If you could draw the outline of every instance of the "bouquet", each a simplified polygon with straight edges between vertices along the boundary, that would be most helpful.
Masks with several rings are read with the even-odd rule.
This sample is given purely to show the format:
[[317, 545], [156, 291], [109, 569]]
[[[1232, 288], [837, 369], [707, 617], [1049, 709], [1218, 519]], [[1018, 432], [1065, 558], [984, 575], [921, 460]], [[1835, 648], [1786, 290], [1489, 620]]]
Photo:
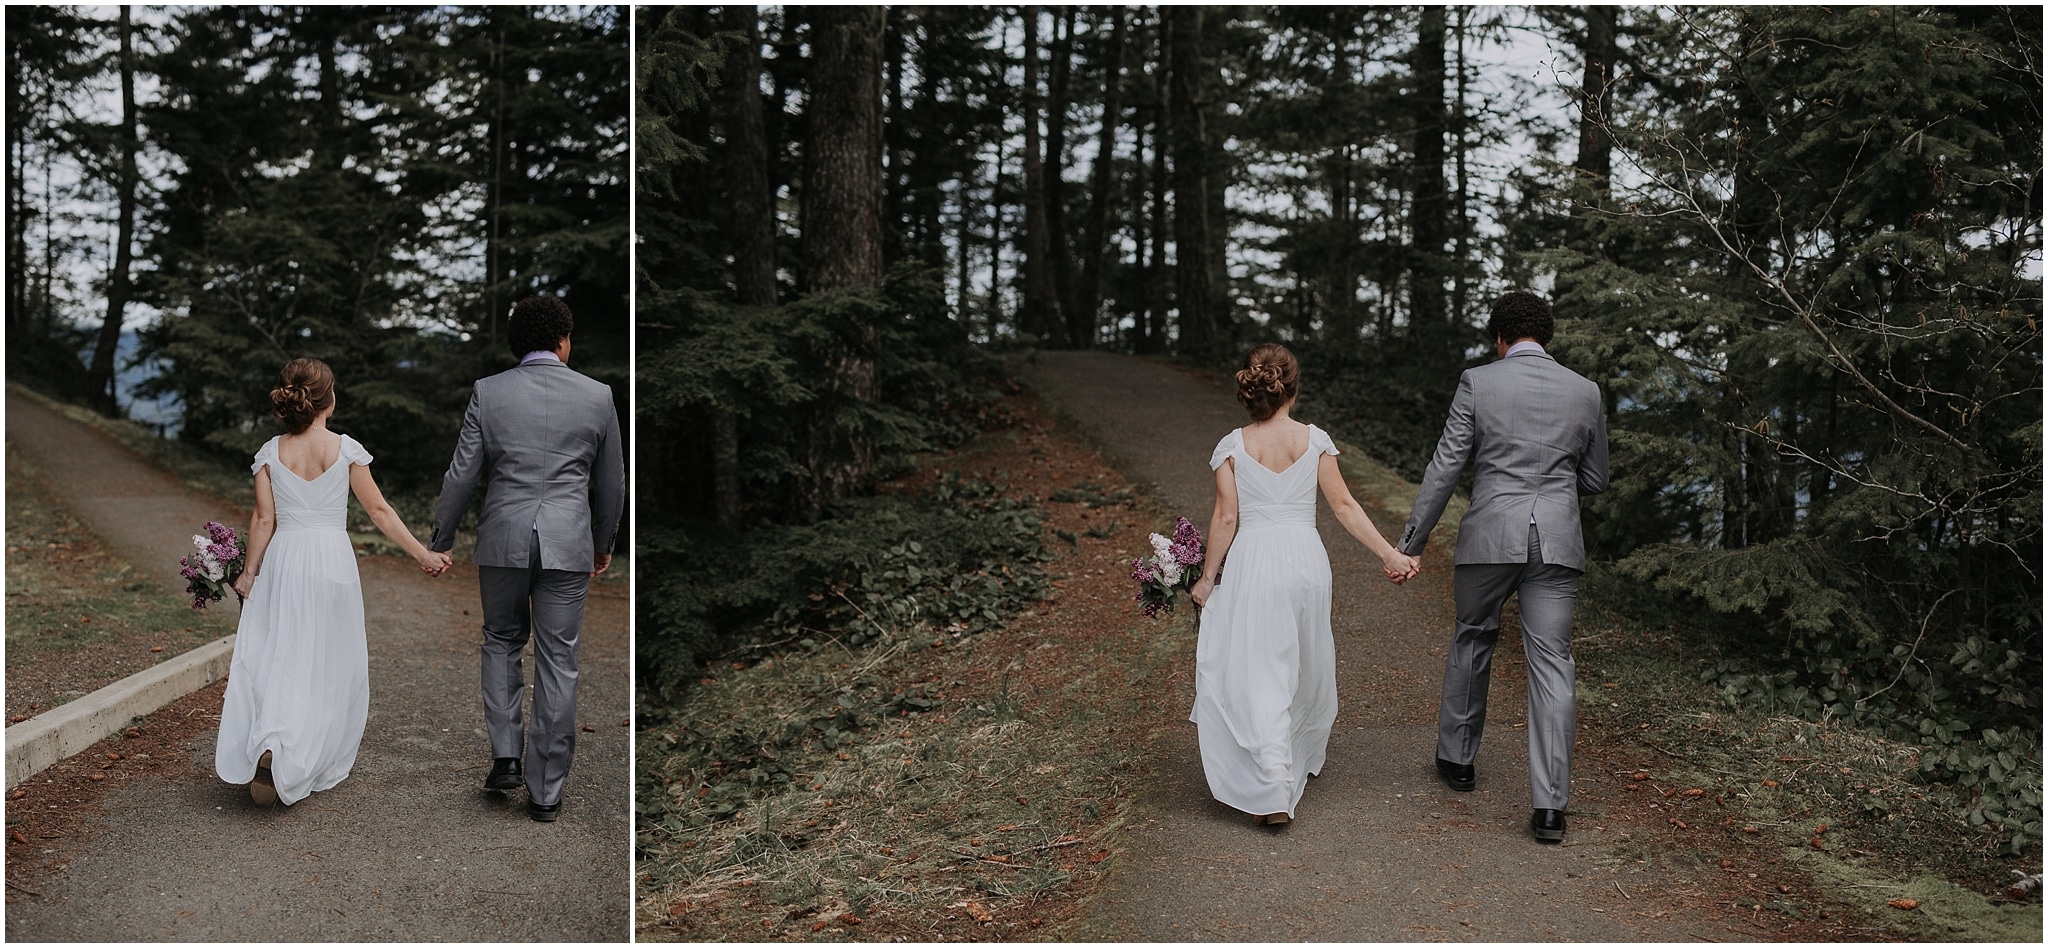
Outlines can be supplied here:
[[1181, 516], [1177, 521], [1173, 536], [1169, 538], [1156, 533], [1150, 535], [1153, 555], [1134, 559], [1131, 576], [1140, 584], [1136, 600], [1142, 603], [1142, 614], [1149, 619], [1173, 612], [1177, 592], [1186, 592], [1201, 578], [1204, 549], [1202, 533], [1187, 519]]
[[192, 599], [192, 608], [203, 610], [208, 603], [222, 600], [242, 573], [246, 562], [243, 538], [230, 528], [218, 522], [208, 521], [205, 526], [206, 533], [192, 536], [195, 553], [180, 558], [181, 575], [188, 580], [187, 593]]

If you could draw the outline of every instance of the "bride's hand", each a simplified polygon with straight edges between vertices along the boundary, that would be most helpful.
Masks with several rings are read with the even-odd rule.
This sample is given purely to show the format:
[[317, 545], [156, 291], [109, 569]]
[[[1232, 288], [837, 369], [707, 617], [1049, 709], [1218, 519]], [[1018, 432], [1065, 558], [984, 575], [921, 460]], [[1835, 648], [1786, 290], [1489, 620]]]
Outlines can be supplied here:
[[1395, 584], [1402, 584], [1420, 573], [1420, 558], [1395, 551], [1383, 560], [1383, 572]]
[[1189, 596], [1198, 609], [1203, 607], [1213, 591], [1213, 578], [1205, 576], [1194, 584], [1189, 590]]
[[424, 555], [418, 558], [418, 563], [424, 572], [430, 576], [437, 576], [446, 571], [452, 564], [452, 556], [446, 552], [427, 551]]
[[250, 572], [245, 570], [236, 578], [231, 587], [239, 597], [246, 600], [253, 588], [254, 577]]

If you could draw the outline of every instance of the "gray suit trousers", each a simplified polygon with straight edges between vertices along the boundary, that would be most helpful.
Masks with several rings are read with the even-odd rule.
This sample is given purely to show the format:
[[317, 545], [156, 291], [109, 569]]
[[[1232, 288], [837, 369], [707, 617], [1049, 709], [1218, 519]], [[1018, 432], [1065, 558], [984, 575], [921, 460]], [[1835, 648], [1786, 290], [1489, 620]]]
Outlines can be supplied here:
[[1498, 637], [1502, 607], [1509, 594], [1519, 595], [1528, 684], [1528, 734], [1532, 807], [1561, 810], [1566, 809], [1576, 722], [1575, 665], [1571, 655], [1571, 631], [1580, 570], [1542, 562], [1539, 538], [1534, 524], [1530, 529], [1528, 561], [1524, 564], [1471, 564], [1455, 566], [1454, 587], [1456, 629], [1447, 659], [1440, 707], [1438, 757], [1454, 763], [1473, 763], [1485, 726], [1492, 653]]
[[[540, 540], [536, 532], [526, 568], [479, 566], [484, 636], [481, 652], [483, 704], [493, 757], [525, 757], [524, 770], [530, 801], [544, 806], [558, 803], [573, 754], [575, 742], [579, 645], [584, 606], [590, 579], [587, 571], [541, 569]], [[534, 643], [533, 707], [531, 728], [522, 727], [524, 684], [522, 654], [529, 639]]]

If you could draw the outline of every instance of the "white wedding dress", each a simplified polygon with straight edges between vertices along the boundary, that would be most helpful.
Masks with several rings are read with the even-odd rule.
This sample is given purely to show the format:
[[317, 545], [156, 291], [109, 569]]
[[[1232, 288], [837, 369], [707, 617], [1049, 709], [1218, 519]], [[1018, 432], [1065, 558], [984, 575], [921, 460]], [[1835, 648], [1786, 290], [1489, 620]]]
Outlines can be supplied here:
[[278, 439], [273, 438], [255, 456], [252, 473], [268, 464], [277, 526], [240, 617], [216, 749], [216, 772], [226, 783], [249, 784], [265, 750], [272, 751], [271, 771], [279, 799], [287, 805], [340, 783], [352, 769], [366, 722], [369, 691], [363, 600], [356, 559], [344, 525], [352, 464], [370, 465], [372, 457], [356, 440], [343, 435], [338, 461], [312, 480], [303, 479], [278, 460]]
[[1331, 612], [1332, 582], [1328, 558], [1316, 526], [1317, 472], [1321, 455], [1339, 453], [1327, 433], [1310, 425], [1308, 450], [1285, 471], [1271, 471], [1244, 451], [1241, 428], [1219, 441], [1211, 460], [1212, 469], [1233, 460], [1238, 498], [1238, 530], [1212, 595], [1201, 612], [1193, 712], [1206, 776], [1215, 799], [1253, 815], [1294, 812], [1310, 775], [1320, 772], [1337, 709]]

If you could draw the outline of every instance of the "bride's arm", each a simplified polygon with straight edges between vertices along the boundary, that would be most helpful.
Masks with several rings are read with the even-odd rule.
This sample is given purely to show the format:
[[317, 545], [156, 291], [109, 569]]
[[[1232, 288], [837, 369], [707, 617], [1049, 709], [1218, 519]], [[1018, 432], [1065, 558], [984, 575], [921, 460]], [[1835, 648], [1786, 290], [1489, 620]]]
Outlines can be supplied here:
[[1381, 534], [1352, 494], [1342, 476], [1336, 457], [1324, 453], [1318, 461], [1318, 483], [1334, 514], [1343, 527], [1383, 561], [1383, 567], [1389, 577], [1401, 583], [1419, 571], [1419, 560], [1395, 549]]
[[275, 528], [274, 504], [269, 468], [266, 464], [255, 473], [255, 507], [251, 522], [243, 572], [235, 581], [232, 588], [244, 599], [249, 595]]
[[1238, 499], [1234, 476], [1234, 459], [1228, 459], [1216, 468], [1216, 499], [1205, 546], [1202, 576], [1189, 591], [1190, 598], [1199, 606], [1204, 605], [1211, 593], [1236, 531], [1238, 512]]
[[430, 575], [437, 575], [447, 569], [452, 561], [450, 554], [432, 552], [416, 539], [395, 510], [382, 495], [367, 464], [351, 464], [350, 473], [351, 488], [373, 523], [383, 535], [395, 542]]

